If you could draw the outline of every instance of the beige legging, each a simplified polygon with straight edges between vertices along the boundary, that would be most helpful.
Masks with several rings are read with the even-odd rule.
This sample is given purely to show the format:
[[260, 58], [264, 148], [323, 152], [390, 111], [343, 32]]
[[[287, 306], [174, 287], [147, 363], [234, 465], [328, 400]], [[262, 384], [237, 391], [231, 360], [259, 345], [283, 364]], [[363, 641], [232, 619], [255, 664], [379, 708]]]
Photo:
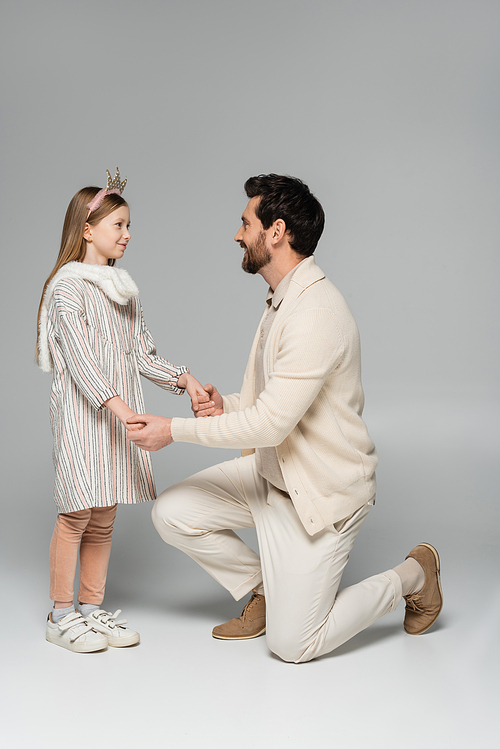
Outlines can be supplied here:
[[113, 525], [116, 514], [117, 504], [113, 506], [94, 508], [68, 513], [60, 513], [57, 518], [50, 546], [50, 596], [53, 601], [67, 602], [73, 600], [78, 551], [80, 548], [80, 584], [78, 598], [79, 602], [100, 605], [103, 600], [112, 540]]

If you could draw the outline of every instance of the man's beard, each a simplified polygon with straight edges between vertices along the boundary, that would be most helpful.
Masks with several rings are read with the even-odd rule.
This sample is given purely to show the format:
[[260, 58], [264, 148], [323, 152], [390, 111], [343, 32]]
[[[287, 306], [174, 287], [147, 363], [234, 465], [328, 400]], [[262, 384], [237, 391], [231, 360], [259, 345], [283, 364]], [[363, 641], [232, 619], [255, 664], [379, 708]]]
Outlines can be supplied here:
[[241, 266], [244, 271], [251, 274], [255, 274], [259, 272], [261, 268], [269, 264], [272, 258], [271, 254], [266, 246], [266, 234], [262, 230], [254, 245], [245, 245], [246, 251], [246, 255], [243, 260]]

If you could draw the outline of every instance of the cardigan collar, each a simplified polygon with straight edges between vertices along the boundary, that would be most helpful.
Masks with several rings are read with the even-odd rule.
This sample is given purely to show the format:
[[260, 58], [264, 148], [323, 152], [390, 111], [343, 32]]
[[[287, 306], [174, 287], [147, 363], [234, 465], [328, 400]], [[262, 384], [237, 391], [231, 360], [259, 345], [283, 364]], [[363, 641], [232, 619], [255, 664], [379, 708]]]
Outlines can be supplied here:
[[270, 286], [266, 300], [269, 307], [271, 303], [275, 310], [277, 310], [287, 293], [292, 278], [301, 264], [307, 261], [304, 259], [290, 270], [281, 280], [274, 290], [274, 292]]
[[86, 280], [99, 287], [110, 300], [122, 305], [126, 305], [132, 297], [137, 297], [139, 293], [138, 287], [125, 269], [108, 266], [94, 265], [74, 261], [64, 264], [52, 279], [45, 292], [41, 309], [39, 331], [39, 365], [42, 370], [48, 372], [52, 371], [53, 365], [47, 338], [47, 324], [48, 308], [56, 286], [61, 280], [66, 279]]
[[317, 281], [325, 278], [325, 275], [321, 269], [316, 265], [314, 255], [308, 257], [297, 265], [296, 270], [292, 277], [291, 286], [297, 284], [303, 290]]

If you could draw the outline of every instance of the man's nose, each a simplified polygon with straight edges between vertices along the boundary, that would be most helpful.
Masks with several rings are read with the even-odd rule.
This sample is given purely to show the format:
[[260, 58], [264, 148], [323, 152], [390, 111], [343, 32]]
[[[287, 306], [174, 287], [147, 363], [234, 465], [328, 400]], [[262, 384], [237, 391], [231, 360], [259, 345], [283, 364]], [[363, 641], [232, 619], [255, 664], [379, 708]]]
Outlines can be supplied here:
[[240, 242], [242, 239], [242, 228], [244, 227], [240, 227], [240, 228], [234, 238], [234, 239], [236, 242]]

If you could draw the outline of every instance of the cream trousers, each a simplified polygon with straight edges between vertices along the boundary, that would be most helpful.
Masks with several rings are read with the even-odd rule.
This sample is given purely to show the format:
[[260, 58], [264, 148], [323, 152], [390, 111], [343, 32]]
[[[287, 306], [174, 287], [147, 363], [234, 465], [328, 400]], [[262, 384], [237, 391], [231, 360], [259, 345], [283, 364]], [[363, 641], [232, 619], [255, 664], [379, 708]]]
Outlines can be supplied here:
[[[164, 491], [155, 502], [152, 513], [154, 525], [163, 540], [188, 554], [238, 600], [263, 582], [266, 599], [267, 622], [266, 635], [269, 649], [284, 660], [297, 663], [308, 661], [333, 650], [395, 608], [401, 600], [401, 579], [392, 569], [337, 592], [341, 578], [356, 537], [373, 503], [368, 503], [345, 520], [328, 527], [312, 537], [305, 531], [288, 495], [277, 490], [257, 473], [254, 454], [226, 462], [206, 469]], [[231, 529], [255, 527], [259, 544], [260, 558]]]

